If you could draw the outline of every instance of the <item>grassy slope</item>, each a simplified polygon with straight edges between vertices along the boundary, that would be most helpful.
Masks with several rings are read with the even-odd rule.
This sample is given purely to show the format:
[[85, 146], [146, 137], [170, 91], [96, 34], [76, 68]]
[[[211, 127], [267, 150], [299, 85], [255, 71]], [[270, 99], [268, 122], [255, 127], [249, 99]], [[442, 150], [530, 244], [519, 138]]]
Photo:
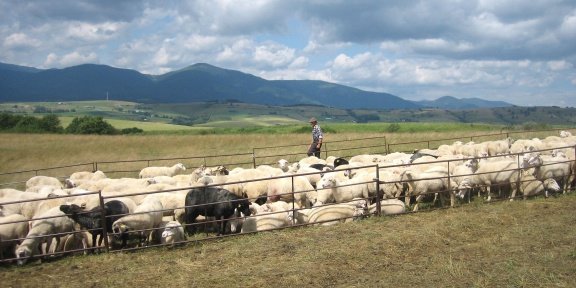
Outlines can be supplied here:
[[556, 198], [497, 203], [489, 205], [474, 203], [456, 208], [393, 217], [375, 218], [328, 227], [311, 227], [290, 229], [187, 245], [176, 249], [157, 248], [131, 253], [113, 253], [104, 255], [67, 257], [59, 260], [41, 264], [35, 263], [22, 267], [0, 267], [0, 276], [4, 287], [111, 287], [119, 284], [131, 287], [163, 286], [167, 283], [174, 287], [431, 287], [576, 287], [576, 261], [576, 230], [571, 227], [576, 221], [576, 194]]

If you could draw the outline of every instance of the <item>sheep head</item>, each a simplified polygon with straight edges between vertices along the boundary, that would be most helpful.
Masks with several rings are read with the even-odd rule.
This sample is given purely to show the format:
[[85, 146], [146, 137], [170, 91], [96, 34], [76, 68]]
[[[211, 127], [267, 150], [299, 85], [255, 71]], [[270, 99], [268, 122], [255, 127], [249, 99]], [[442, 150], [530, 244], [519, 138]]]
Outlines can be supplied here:
[[184, 164], [180, 163], [176, 163], [178, 164], [175, 164], [176, 170], [179, 171], [184, 171], [186, 170], [186, 166], [185, 168]]
[[548, 190], [553, 192], [557, 192], [561, 190], [561, 188], [555, 179], [551, 178], [550, 178], [543, 180], [544, 187]]
[[540, 166], [544, 163], [540, 155], [540, 153], [536, 152], [531, 152], [529, 153], [525, 153], [522, 158], [522, 163], [520, 164], [520, 168], [528, 168]]
[[472, 189], [472, 185], [469, 178], [464, 178], [457, 187], [456, 197], [461, 198], [459, 199], [464, 199], [465, 196], [467, 192], [471, 189]]
[[60, 211], [61, 211], [66, 214], [75, 214], [84, 210], [86, 204], [84, 202], [82, 206], [75, 205], [77, 204], [64, 205], [60, 205]]
[[114, 233], [118, 234], [122, 234], [127, 232], [131, 229], [128, 226], [123, 223], [114, 223], [112, 229]]
[[248, 199], [243, 198], [238, 200], [233, 200], [235, 206], [237, 210], [238, 211], [242, 213], [246, 216], [250, 216], [251, 215], [250, 202]]
[[64, 182], [65, 182], [65, 187], [68, 188], [73, 188], [77, 186], [75, 182], [71, 179], [67, 178]]
[[323, 176], [317, 184], [318, 187], [322, 189], [337, 187], [337, 182], [333, 175], [331, 174], [327, 174]]
[[279, 161], [278, 159], [278, 165], [280, 169], [284, 172], [287, 172], [289, 169], [289, 163], [288, 161], [284, 159], [280, 159]]
[[478, 158], [473, 158], [464, 162], [465, 167], [471, 169], [472, 173], [476, 172], [479, 166], [479, 162]]
[[18, 259], [17, 262], [18, 265], [24, 265], [27, 261], [32, 255], [32, 250], [27, 246], [19, 246], [15, 251], [16, 258]]

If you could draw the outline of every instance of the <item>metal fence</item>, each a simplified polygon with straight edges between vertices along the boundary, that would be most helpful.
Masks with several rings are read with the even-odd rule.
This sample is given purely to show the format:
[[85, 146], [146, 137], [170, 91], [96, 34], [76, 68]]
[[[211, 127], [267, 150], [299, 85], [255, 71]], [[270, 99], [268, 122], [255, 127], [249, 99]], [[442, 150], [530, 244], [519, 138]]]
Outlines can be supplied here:
[[[449, 173], [435, 179], [446, 180], [448, 184], [444, 190], [425, 191], [417, 195], [407, 193], [407, 179], [392, 180], [381, 177], [381, 171], [388, 169], [406, 169], [405, 164], [380, 166], [375, 164], [358, 167], [348, 168], [352, 170], [365, 170], [375, 174], [374, 178], [362, 182], [346, 183], [333, 188], [338, 189], [348, 186], [364, 186], [371, 185], [375, 187], [373, 193], [363, 198], [351, 200], [349, 205], [353, 208], [346, 210], [348, 214], [342, 212], [326, 218], [320, 217], [313, 221], [304, 221], [299, 218], [306, 217], [311, 210], [298, 204], [297, 200], [307, 193], [322, 190], [318, 189], [298, 190], [295, 184], [295, 177], [320, 176], [326, 173], [340, 173], [344, 171], [323, 171], [233, 182], [228, 184], [243, 184], [260, 181], [275, 181], [281, 179], [290, 179], [290, 188], [287, 192], [276, 195], [288, 200], [289, 206], [285, 211], [270, 211], [246, 217], [232, 217], [226, 221], [249, 221], [263, 215], [286, 215], [290, 221], [274, 227], [244, 232], [249, 233], [309, 225], [328, 225], [366, 217], [387, 215], [382, 201], [389, 199], [399, 199], [408, 202], [411, 197], [433, 198], [441, 201], [430, 200], [422, 202], [426, 209], [449, 207], [440, 203], [448, 196], [453, 197], [457, 189], [451, 180], [454, 176]], [[0, 263], [11, 263], [25, 259], [41, 259], [45, 260], [56, 259], [63, 255], [94, 252], [111, 252], [133, 250], [169, 245], [178, 245], [187, 243], [237, 235], [237, 232], [224, 235], [216, 235], [213, 226], [225, 220], [207, 218], [203, 221], [194, 223], [180, 220], [183, 229], [193, 226], [202, 232], [191, 235], [184, 240], [168, 244], [162, 244], [159, 239], [166, 228], [161, 225], [154, 225], [149, 228], [130, 230], [128, 235], [137, 237], [129, 243], [129, 246], [118, 249], [118, 238], [124, 234], [112, 231], [105, 225], [100, 228], [77, 227], [66, 231], [47, 230], [42, 233], [11, 239], [20, 242], [26, 239], [38, 239], [36, 244], [46, 241], [41, 251], [35, 251], [33, 255], [23, 255], [23, 257], [6, 257], [1, 253]], [[59, 196], [47, 199], [41, 198], [18, 201], [5, 201], [0, 204], [0, 212], [16, 209], [20, 211], [36, 211], [56, 208], [70, 201], [77, 203], [91, 203], [95, 211], [104, 211], [106, 202], [121, 197], [142, 197], [162, 193], [186, 193], [194, 187], [181, 187], [168, 190], [147, 191], [144, 187], [129, 194], [113, 195], [103, 195], [101, 191], [97, 191], [79, 195]], [[163, 161], [187, 161], [188, 165], [205, 165], [209, 166], [219, 164], [256, 166], [268, 159], [279, 156], [274, 154], [266, 155], [263, 151], [271, 151], [264, 148], [256, 148], [252, 154], [219, 155], [225, 157], [246, 157], [247, 161], [239, 160], [232, 160], [228, 163], [218, 162], [219, 157], [192, 157], [114, 162], [96, 162], [17, 172], [38, 175], [48, 171], [62, 169], [76, 169], [80, 167], [88, 167], [95, 171], [117, 163], [146, 163], [146, 166]], [[338, 151], [341, 156], [344, 151], [355, 151], [357, 144], [352, 144], [346, 148], [347, 141], [343, 141], [324, 146], [325, 156]], [[404, 187], [403, 194], [387, 197], [380, 185], [396, 183]], [[460, 165], [461, 159], [440, 161], [431, 161], [423, 163], [414, 163], [410, 167], [417, 169], [419, 165], [444, 164], [449, 172], [452, 166]], [[465, 200], [461, 200], [455, 205], [462, 205], [477, 198], [474, 193], [491, 188], [487, 185], [479, 185], [467, 192]], [[385, 137], [376, 137], [372, 140], [382, 145], [366, 145], [360, 149], [386, 149], [386, 153], [390, 152], [390, 143], [386, 143]], [[83, 244], [92, 233], [102, 233], [104, 245], [100, 247]], [[512, 154], [518, 164], [515, 183], [522, 184], [522, 171], [521, 165], [523, 153]], [[67, 216], [37, 216], [26, 214], [31, 223], [39, 223]], [[184, 205], [156, 211], [166, 215], [174, 214], [171, 219], [176, 219], [176, 211], [194, 207]], [[535, 152], [549, 152], [554, 149], [569, 149], [576, 154], [576, 146], [566, 146], [547, 149]], [[475, 136], [471, 139], [480, 139], [477, 137], [511, 137], [509, 133]], [[504, 189], [499, 189], [504, 194], [494, 195], [497, 200], [507, 200], [511, 198]], [[317, 208], [336, 209], [338, 204], [322, 204]], [[0, 227], [29, 221], [21, 220], [1, 223]], [[100, 212], [101, 223], [106, 223], [111, 216]], [[140, 169], [129, 170], [107, 170], [116, 173], [132, 173]], [[141, 233], [154, 235], [146, 241], [142, 241]], [[555, 163], [564, 163], [574, 167], [574, 163], [569, 159]], [[202, 205], [209, 207], [222, 202], [211, 202]], [[365, 200], [367, 205], [358, 205], [357, 200]], [[427, 181], [433, 179], [422, 178], [411, 181]], [[426, 142], [426, 148], [433, 148], [431, 142]], [[473, 176], [475, 174], [462, 174], [457, 177]], [[452, 141], [455, 139], [444, 139], [437, 142]], [[211, 187], [219, 185], [213, 184], [202, 187]], [[524, 195], [516, 194], [515, 199]], [[61, 240], [45, 241], [52, 238]], [[254, 197], [250, 202], [257, 202]], [[9, 243], [1, 243], [11, 247]], [[539, 133], [551, 131], [536, 131]], [[270, 147], [275, 149], [285, 147]]]
[[[95, 171], [100, 170], [115, 178], [126, 177], [136, 177], [141, 169], [151, 166], [170, 166], [179, 161], [188, 168], [223, 165], [230, 167], [254, 167], [265, 164], [271, 165], [281, 158], [293, 162], [302, 158], [309, 144], [297, 144], [293, 145], [254, 147], [251, 151], [233, 154], [226, 154], [147, 159], [108, 161], [100, 161], [34, 169], [22, 171], [0, 172], [0, 189], [7, 187], [23, 189], [25, 182], [33, 176], [43, 175], [56, 177], [63, 180], [76, 171]], [[456, 141], [482, 141], [502, 139], [507, 137], [520, 138], [546, 137], [553, 133], [557, 133], [562, 130], [572, 130], [570, 129], [550, 129], [548, 130], [516, 131], [503, 131], [496, 133], [467, 136], [462, 137], [398, 143], [391, 143], [385, 136], [349, 139], [334, 141], [326, 141], [321, 150], [321, 156], [325, 158], [329, 156], [346, 157], [367, 153], [374, 154], [388, 154], [394, 152], [411, 152], [422, 148], [434, 149], [443, 144], [450, 144]]]

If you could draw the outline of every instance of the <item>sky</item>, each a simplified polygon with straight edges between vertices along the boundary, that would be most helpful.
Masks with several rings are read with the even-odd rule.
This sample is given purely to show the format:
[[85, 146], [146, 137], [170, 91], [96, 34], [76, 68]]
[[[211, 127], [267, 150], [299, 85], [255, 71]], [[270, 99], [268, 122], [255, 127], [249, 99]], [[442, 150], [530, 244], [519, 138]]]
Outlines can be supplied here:
[[181, 69], [196, 63], [206, 63], [223, 68], [237, 70], [270, 80], [322, 80], [358, 88], [363, 90], [390, 93], [408, 100], [433, 100], [446, 95], [462, 98], [481, 98], [487, 100], [502, 101], [521, 106], [547, 106], [576, 107], [576, 0], [354, 0], [202, 0], [186, 1], [164, 0], [0, 0], [0, 62], [45, 69], [60, 68], [89, 63], [136, 70], [142, 73], [157, 75]]

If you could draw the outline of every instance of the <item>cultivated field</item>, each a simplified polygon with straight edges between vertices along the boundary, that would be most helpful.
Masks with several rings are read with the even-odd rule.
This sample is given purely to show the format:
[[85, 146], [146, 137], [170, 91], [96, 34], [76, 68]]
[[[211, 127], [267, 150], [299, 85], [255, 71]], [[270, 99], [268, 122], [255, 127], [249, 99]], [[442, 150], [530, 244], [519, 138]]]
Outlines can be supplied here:
[[[175, 249], [155, 248], [129, 253], [120, 252], [98, 255], [66, 257], [46, 263], [31, 263], [22, 267], [8, 266], [0, 267], [1, 287], [107, 287], [120, 285], [130, 287], [182, 286], [187, 287], [286, 287], [290, 286], [323, 287], [576, 287], [576, 244], [576, 229], [571, 229], [576, 221], [576, 193], [555, 198], [485, 204], [476, 202], [453, 208], [394, 217], [372, 218], [330, 227], [304, 227], [189, 244]], [[0, 172], [18, 171], [76, 163], [178, 157], [251, 151], [255, 147], [293, 145], [304, 154], [310, 133], [205, 135], [105, 136], [3, 134], [0, 138]], [[461, 138], [484, 133], [459, 131], [412, 133], [327, 133], [327, 145], [334, 141], [385, 136], [388, 143], [397, 143]], [[519, 134], [518, 138], [544, 136]]]

